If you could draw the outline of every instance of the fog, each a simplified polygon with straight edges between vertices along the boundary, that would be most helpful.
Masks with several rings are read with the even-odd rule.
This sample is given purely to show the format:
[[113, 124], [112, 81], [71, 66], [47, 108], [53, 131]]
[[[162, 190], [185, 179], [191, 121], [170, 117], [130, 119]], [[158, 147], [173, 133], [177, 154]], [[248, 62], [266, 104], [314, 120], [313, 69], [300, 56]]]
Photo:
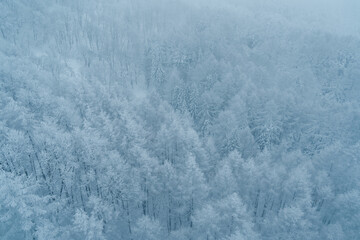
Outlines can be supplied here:
[[57, 239], [195, 240], [316, 239], [327, 240], [360, 239], [360, 2], [355, 0], [297, 0], [75, 0], [0, 0], [0, 239], [42, 240]]

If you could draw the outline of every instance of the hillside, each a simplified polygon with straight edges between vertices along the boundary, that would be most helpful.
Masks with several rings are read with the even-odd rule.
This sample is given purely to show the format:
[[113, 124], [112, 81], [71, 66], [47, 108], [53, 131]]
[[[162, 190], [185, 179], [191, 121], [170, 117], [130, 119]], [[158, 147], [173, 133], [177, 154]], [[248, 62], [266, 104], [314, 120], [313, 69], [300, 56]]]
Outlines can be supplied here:
[[0, 239], [69, 239], [194, 240], [317, 239], [326, 240], [360, 239], [360, 3], [355, 0], [310, 1], [260, 0], [194, 0], [50, 0], [0, 0]]

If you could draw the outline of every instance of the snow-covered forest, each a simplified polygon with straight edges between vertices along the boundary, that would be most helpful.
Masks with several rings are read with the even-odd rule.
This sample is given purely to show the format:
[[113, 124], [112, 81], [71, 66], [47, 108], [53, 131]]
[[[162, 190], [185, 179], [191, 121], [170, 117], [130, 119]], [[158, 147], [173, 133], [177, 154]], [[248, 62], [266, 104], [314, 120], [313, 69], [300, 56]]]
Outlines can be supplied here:
[[360, 0], [78, 0], [0, 0], [0, 240], [117, 240], [278, 240], [306, 239], [323, 240], [360, 239]]

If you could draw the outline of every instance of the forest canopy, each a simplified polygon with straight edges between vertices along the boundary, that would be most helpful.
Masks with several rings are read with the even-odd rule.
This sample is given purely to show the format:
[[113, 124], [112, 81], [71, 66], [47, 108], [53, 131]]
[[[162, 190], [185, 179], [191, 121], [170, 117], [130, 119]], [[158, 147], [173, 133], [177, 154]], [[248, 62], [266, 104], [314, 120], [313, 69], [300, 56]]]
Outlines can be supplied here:
[[305, 1], [285, 0], [54, 0], [0, 0], [0, 239], [55, 239], [201, 240], [312, 239], [327, 240], [360, 239], [360, 2], [356, 0]]

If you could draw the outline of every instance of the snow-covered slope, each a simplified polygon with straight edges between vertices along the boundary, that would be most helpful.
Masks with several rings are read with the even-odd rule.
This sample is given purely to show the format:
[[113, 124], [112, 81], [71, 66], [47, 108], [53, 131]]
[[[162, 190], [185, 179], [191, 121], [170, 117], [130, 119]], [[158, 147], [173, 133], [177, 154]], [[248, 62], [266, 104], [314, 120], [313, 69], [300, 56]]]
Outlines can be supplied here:
[[359, 239], [360, 207], [360, 5], [356, 0], [337, 1], [233, 0], [130, 0], [51, 0], [0, 0], [0, 239], [193, 239]]

